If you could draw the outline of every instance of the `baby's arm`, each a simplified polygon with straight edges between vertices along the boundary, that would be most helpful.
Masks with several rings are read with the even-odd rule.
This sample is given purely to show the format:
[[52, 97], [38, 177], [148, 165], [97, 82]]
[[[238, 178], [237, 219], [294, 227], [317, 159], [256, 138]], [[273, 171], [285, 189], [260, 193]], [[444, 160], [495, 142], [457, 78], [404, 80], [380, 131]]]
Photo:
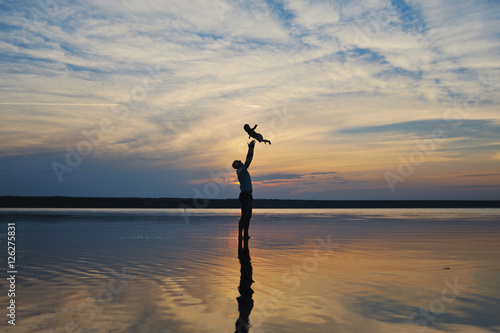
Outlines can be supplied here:
[[257, 128], [257, 124], [251, 129], [254, 130]]

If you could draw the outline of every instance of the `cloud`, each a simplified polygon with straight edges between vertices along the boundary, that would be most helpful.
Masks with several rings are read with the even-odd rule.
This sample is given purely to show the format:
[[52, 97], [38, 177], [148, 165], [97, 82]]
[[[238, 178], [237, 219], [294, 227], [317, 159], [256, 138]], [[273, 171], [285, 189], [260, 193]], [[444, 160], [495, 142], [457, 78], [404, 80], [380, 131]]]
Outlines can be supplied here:
[[252, 176], [252, 180], [256, 189], [262, 186], [269, 187], [289, 188], [294, 195], [306, 192], [316, 192], [327, 191], [332, 189], [349, 188], [357, 187], [359, 185], [366, 182], [366, 180], [360, 179], [349, 179], [348, 175], [340, 176], [329, 176], [333, 174], [337, 174], [337, 172], [312, 172], [314, 173], [298, 174], [280, 174], [280, 173]]
[[287, 179], [285, 180], [295, 179], [299, 179], [303, 177], [305, 175], [295, 174], [282, 174], [276, 173], [274, 174], [261, 175], [259, 176], [253, 177], [253, 180], [257, 182], [273, 181]]
[[460, 120], [454, 119], [446, 121], [442, 119], [427, 119], [425, 120], [417, 120], [401, 122], [379, 125], [352, 127], [339, 130], [340, 133], [351, 134], [389, 133], [393, 132], [404, 133], [408, 135], [428, 136], [436, 128], [442, 129], [446, 133], [446, 137], [476, 137], [492, 138], [492, 134], [500, 132], [500, 122], [490, 119], [466, 119]]
[[496, 176], [500, 176], [500, 174], [496, 173], [497, 174], [475, 174], [461, 175], [457, 177], [474, 177], [472, 178], [479, 177], [485, 177]]
[[325, 175], [334, 174], [338, 173], [334, 171], [331, 171], [327, 172], [314, 172], [309, 175]]
[[424, 153], [430, 156], [425, 159], [428, 161], [437, 158], [468, 160], [472, 161], [471, 157], [482, 160], [486, 163], [491, 163], [499, 146], [495, 133], [500, 133], [500, 122], [492, 119], [467, 119], [446, 121], [442, 119], [425, 119], [392, 123], [380, 125], [350, 127], [341, 129], [335, 132], [344, 135], [355, 136], [353, 143], [376, 147], [386, 144], [393, 144], [393, 151], [406, 155], [413, 151], [419, 151], [425, 146]]
[[329, 25], [337, 23], [340, 17], [340, 13], [336, 9], [331, 3], [322, 1], [305, 1], [307, 0], [291, 1], [284, 1], [287, 10], [293, 13], [293, 19], [296, 24], [308, 29], [314, 29], [325, 25]]
[[498, 185], [485, 185], [480, 184], [476, 185], [453, 185], [441, 186], [441, 188], [452, 189], [489, 189], [491, 188], [496, 189], [500, 188], [500, 184]]
[[[245, 123], [258, 123], [265, 137], [271, 136], [273, 147], [261, 152], [260, 174], [272, 177], [260, 181], [277, 181], [301, 181], [330, 176], [312, 172], [327, 164], [344, 176], [349, 171], [375, 175], [397, 153], [413, 149], [406, 139], [427, 136], [435, 128], [446, 129], [449, 139], [440, 154], [465, 158], [465, 152], [481, 151], [481, 159], [493, 154], [494, 138], [498, 130], [498, 85], [500, 81], [498, 25], [500, 18], [495, 4], [488, 2], [461, 2], [451, 7], [444, 1], [417, 3], [413, 1], [334, 1], [302, 0], [237, 2], [233, 1], [112, 1], [31, 3], [24, 1], [3, 4], [0, 29], [0, 134], [0, 157], [36, 153], [64, 154], [66, 147], [74, 147], [85, 138], [81, 131], [96, 129], [102, 119], [111, 119], [115, 129], [106, 132], [101, 143], [93, 150], [92, 157], [106, 162], [120, 157], [135, 165], [150, 163], [176, 169], [221, 168], [235, 158], [244, 159], [246, 139], [240, 126]], [[465, 119], [457, 130], [448, 130], [454, 123], [438, 122], [445, 109], [480, 96], [480, 102], [470, 119]], [[291, 118], [285, 123], [273, 112], [284, 107]], [[110, 104], [128, 108], [128, 117], [119, 117]], [[377, 161], [367, 166], [366, 159]]]

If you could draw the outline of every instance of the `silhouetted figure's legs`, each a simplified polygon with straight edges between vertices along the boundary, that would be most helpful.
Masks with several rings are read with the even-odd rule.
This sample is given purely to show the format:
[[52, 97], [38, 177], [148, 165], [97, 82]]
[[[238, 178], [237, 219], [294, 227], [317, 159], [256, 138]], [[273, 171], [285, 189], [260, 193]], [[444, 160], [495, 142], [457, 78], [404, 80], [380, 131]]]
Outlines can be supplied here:
[[243, 238], [243, 234], [246, 239], [250, 238], [249, 233], [249, 226], [252, 215], [252, 204], [253, 198], [250, 193], [241, 192], [239, 198], [241, 205], [241, 217], [239, 221], [239, 225], [238, 229], [239, 233], [239, 239]]
[[271, 141], [264, 139], [262, 135], [260, 134], [258, 134], [256, 139], [258, 140], [256, 141], [262, 142], [271, 144]]
[[240, 263], [240, 283], [238, 288], [240, 295], [237, 299], [238, 304], [239, 316], [235, 323], [236, 328], [235, 333], [245, 333], [249, 332], [249, 317], [254, 305], [252, 297], [254, 292], [251, 286], [254, 282], [252, 278], [253, 272], [248, 245], [248, 239], [245, 239], [243, 248], [243, 240], [239, 239], [238, 256]]

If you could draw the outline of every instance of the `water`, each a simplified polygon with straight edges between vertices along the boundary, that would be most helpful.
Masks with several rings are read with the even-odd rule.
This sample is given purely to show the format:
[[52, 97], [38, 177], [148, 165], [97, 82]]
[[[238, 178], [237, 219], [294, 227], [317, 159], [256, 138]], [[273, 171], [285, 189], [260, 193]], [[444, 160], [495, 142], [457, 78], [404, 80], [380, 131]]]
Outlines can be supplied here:
[[[236, 332], [236, 322], [250, 320], [249, 333], [313, 332], [500, 332], [500, 320], [497, 316], [500, 298], [500, 209], [334, 209], [286, 210], [254, 209], [247, 252], [238, 248], [237, 232], [238, 210], [118, 209], [1, 209], [0, 214], [0, 246], [6, 249], [7, 223], [16, 223], [16, 327], [2, 323], [6, 332]], [[7, 314], [9, 284], [3, 278], [0, 284], [0, 303]], [[242, 301], [240, 290], [252, 289], [254, 293]]]

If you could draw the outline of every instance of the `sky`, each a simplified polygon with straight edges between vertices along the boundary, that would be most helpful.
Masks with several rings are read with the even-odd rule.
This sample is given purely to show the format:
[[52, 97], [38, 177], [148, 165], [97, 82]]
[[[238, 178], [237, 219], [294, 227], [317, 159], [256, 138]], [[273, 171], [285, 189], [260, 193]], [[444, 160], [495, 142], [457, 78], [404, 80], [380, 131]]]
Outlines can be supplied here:
[[178, 197], [212, 199], [234, 198], [240, 192], [231, 161], [245, 158], [249, 139], [242, 126], [248, 123], [273, 144], [258, 143], [250, 170], [255, 198], [358, 200], [437, 200], [499, 200], [500, 192], [500, 1], [326, 0], [227, 0], [157, 1], [153, 0], [21, 1], [1, 1], [0, 7], [0, 195], [131, 197]]

